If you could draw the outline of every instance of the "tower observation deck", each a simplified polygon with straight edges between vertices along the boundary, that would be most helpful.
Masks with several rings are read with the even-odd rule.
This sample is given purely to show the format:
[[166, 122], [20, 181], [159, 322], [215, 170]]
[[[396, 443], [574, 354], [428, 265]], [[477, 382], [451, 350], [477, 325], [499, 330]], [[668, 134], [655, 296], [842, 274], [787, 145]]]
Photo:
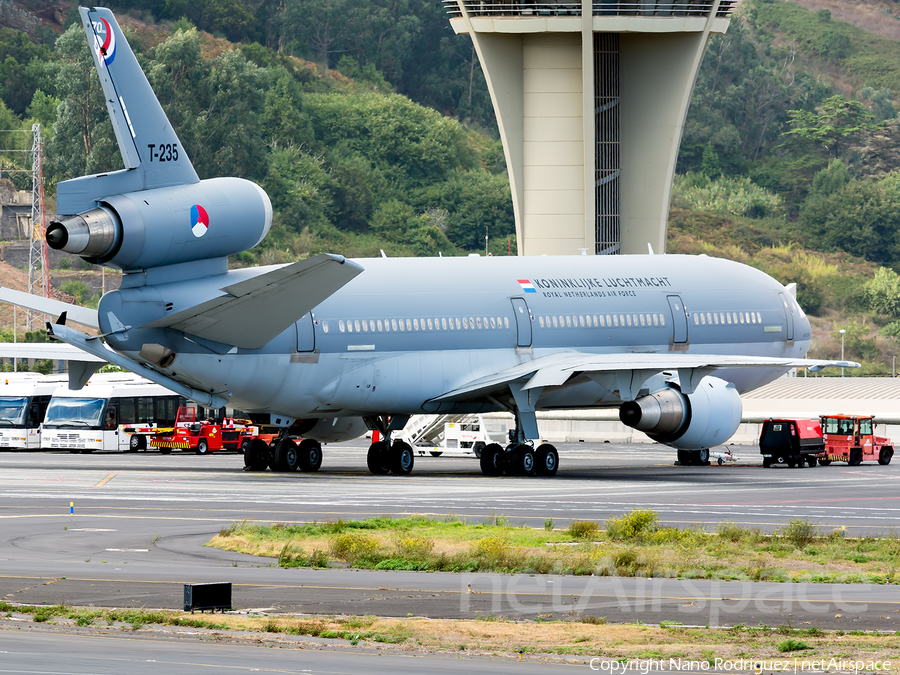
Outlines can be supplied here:
[[651, 0], [624, 2], [597, 0], [566, 2], [443, 0], [455, 32], [470, 34], [484, 73], [498, 121], [510, 177], [519, 255], [576, 254], [580, 248], [596, 254], [646, 253], [648, 243], [656, 253], [665, 251], [666, 225], [674, 169], [692, 91], [710, 34], [726, 32], [736, 0]]

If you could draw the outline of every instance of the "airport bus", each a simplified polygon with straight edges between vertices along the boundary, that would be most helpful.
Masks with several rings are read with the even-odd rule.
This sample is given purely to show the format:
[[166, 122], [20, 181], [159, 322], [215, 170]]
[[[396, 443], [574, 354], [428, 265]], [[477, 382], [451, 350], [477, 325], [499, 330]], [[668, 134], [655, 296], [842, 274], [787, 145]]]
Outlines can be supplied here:
[[0, 450], [40, 450], [40, 426], [52, 395], [62, 383], [67, 381], [67, 375], [44, 375], [37, 373], [5, 373], [0, 380]]
[[[139, 449], [130, 446], [131, 432], [174, 425], [178, 408], [189, 404], [186, 399], [161, 386], [129, 373], [106, 373], [92, 376], [83, 389], [73, 392], [65, 384], [56, 389], [47, 407], [42, 426], [41, 450], [68, 450], [73, 453], [90, 453], [96, 451], [133, 451]], [[206, 416], [207, 410], [201, 409], [198, 413]]]

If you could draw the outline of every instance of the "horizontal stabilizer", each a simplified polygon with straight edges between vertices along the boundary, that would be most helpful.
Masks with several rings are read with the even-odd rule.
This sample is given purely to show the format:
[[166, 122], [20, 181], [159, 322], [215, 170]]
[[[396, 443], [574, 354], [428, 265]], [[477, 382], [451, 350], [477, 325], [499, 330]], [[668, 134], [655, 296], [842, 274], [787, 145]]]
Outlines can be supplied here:
[[3, 287], [0, 287], [0, 301], [51, 316], [55, 318], [65, 312], [68, 321], [77, 323], [90, 328], [99, 329], [97, 310], [81, 307], [76, 305]]
[[81, 350], [69, 345], [56, 342], [46, 343], [30, 343], [21, 342], [17, 343], [0, 343], [0, 357], [4, 358], [61, 360], [70, 361], [85, 361], [105, 363], [105, 360], [93, 355], [87, 354]]
[[312, 258], [285, 266], [221, 289], [226, 295], [216, 298], [142, 326], [146, 328], [167, 327], [209, 340], [246, 349], [259, 349], [363, 271], [361, 266], [336, 255], [322, 254]]
[[855, 362], [806, 359], [772, 358], [768, 357], [661, 353], [657, 354], [588, 354], [571, 352], [551, 355], [520, 364], [510, 369], [476, 379], [433, 399], [437, 401], [452, 400], [465, 400], [477, 396], [490, 394], [508, 387], [510, 383], [528, 380], [521, 388], [525, 390], [551, 386], [561, 386], [574, 376], [580, 374], [621, 373], [637, 371], [648, 374], [672, 370], [680, 374], [692, 371], [700, 372], [740, 368], [807, 368], [817, 370], [826, 367], [859, 368], [860, 364]]

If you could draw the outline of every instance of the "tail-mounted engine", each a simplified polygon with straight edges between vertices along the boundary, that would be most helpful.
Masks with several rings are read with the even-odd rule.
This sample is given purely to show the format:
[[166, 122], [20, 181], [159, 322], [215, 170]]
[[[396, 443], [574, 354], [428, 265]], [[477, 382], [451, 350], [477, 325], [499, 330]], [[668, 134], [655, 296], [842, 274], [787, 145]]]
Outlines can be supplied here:
[[685, 395], [674, 384], [631, 402], [626, 402], [620, 407], [619, 416], [622, 423], [645, 433], [653, 440], [680, 449], [698, 449], [707, 448], [727, 442], [737, 430], [741, 420], [742, 408], [739, 394], [733, 385], [719, 378], [708, 376], [702, 379], [693, 393]]
[[266, 193], [253, 182], [237, 178], [214, 178], [191, 184], [115, 195], [100, 200], [98, 207], [50, 224], [46, 231], [48, 247], [78, 255], [92, 263], [133, 270], [227, 256], [250, 249], [265, 237], [272, 222], [272, 206]]

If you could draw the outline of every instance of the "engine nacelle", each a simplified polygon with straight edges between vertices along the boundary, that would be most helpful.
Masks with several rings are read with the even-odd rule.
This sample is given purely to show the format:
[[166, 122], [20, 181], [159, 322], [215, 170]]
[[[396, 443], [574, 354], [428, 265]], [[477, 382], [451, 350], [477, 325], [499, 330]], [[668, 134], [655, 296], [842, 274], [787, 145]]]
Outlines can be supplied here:
[[736, 432], [741, 421], [742, 407], [740, 397], [734, 385], [716, 377], [705, 376], [692, 394], [683, 394], [674, 384], [633, 401], [624, 403], [619, 410], [620, 420], [628, 426], [644, 432], [655, 441], [677, 448], [687, 450], [703, 449], [726, 443]]
[[[366, 425], [362, 418], [345, 417], [327, 418], [303, 420], [302, 438], [311, 438], [323, 443], [339, 442], [348, 441], [363, 436], [368, 430]], [[307, 428], [307, 423], [313, 423]]]
[[192, 184], [113, 195], [100, 200], [98, 208], [49, 224], [46, 234], [47, 243], [52, 248], [81, 256], [90, 262], [128, 270], [134, 270], [227, 256], [253, 248], [267, 235], [272, 222], [272, 207], [266, 192], [254, 183], [240, 178], [213, 178]]

